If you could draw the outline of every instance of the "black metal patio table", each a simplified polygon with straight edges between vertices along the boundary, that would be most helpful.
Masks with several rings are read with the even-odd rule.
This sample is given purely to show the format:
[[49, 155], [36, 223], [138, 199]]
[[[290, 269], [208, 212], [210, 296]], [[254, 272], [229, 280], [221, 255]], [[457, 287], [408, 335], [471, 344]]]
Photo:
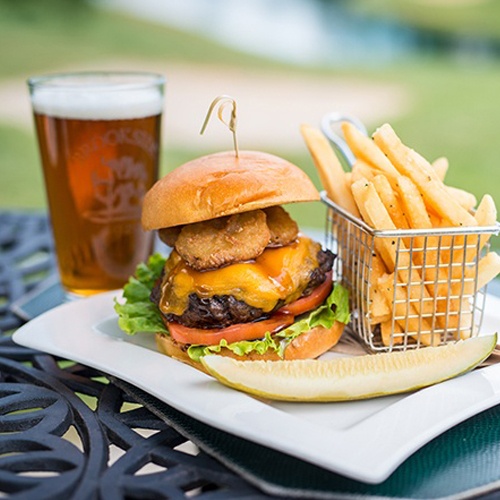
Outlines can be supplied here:
[[[16, 345], [10, 334], [25, 321], [11, 309], [11, 305], [55, 272], [53, 248], [46, 214], [6, 211], [0, 214], [0, 495], [25, 499], [83, 499], [188, 498], [213, 499], [290, 497], [305, 498], [441, 498], [457, 493], [462, 498], [481, 495], [495, 499], [500, 485], [500, 408], [496, 407], [452, 429], [412, 456], [382, 485], [366, 485], [323, 470], [317, 467], [212, 428], [183, 414], [131, 385], [86, 366]], [[470, 480], [481, 467], [489, 472], [475, 482]], [[472, 470], [470, 479], [464, 472]], [[477, 439], [478, 432], [485, 438]]]
[[[111, 380], [95, 370], [14, 344], [9, 334], [24, 321], [11, 311], [10, 305], [55, 271], [55, 262], [47, 218], [44, 214], [4, 212], [0, 214], [0, 327], [2, 334], [0, 341], [0, 491], [15, 498], [51, 499], [66, 498], [184, 498], [189, 495], [204, 498], [258, 498], [266, 496], [205, 453], [187, 445], [188, 439], [175, 429], [175, 422], [168, 423], [143, 406], [141, 397], [148, 397], [119, 381]], [[158, 401], [158, 412], [162, 409]]]

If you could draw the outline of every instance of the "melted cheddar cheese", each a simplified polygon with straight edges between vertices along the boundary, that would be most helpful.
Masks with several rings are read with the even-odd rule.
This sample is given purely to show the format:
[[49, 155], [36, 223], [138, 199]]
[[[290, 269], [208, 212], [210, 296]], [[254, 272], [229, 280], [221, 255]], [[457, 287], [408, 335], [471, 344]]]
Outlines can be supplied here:
[[317, 255], [321, 245], [301, 234], [293, 244], [277, 248], [268, 248], [253, 261], [233, 264], [216, 270], [196, 271], [189, 267], [174, 250], [166, 263], [160, 303], [160, 308], [163, 313], [181, 315], [187, 307], [189, 294], [194, 293], [203, 299], [217, 295], [230, 295], [266, 312], [272, 311], [279, 301], [288, 304], [301, 296], [309, 281], [311, 271], [318, 267]]

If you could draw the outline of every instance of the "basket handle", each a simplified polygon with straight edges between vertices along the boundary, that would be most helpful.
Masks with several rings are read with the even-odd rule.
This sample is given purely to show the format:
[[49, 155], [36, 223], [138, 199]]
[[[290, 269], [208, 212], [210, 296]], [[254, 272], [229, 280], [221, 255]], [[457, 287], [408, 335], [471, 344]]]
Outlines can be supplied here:
[[322, 131], [340, 153], [345, 160], [349, 167], [352, 167], [355, 161], [355, 157], [354, 155], [345, 141], [340, 135], [333, 131], [333, 125], [339, 124], [344, 121], [349, 121], [365, 135], [369, 135], [363, 123], [356, 117], [338, 112], [331, 112], [324, 116], [321, 121], [321, 127]]

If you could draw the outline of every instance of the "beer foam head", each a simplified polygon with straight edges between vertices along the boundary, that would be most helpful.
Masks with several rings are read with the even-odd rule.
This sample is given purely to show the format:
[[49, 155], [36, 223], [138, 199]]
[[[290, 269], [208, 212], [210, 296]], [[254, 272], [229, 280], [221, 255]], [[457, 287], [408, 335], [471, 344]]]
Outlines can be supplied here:
[[56, 80], [41, 81], [41, 85], [31, 84], [31, 98], [33, 110], [37, 113], [60, 118], [73, 119], [100, 120], [132, 119], [145, 117], [160, 114], [163, 106], [163, 96], [161, 84], [152, 85], [139, 79], [129, 79], [124, 82], [104, 76], [100, 79], [89, 80], [87, 76]]

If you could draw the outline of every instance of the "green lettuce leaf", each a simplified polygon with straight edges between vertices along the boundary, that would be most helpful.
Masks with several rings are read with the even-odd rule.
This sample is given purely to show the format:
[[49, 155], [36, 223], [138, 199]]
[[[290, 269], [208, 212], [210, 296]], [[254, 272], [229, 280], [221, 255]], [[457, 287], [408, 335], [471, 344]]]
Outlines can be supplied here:
[[212, 345], [208, 346], [202, 345], [191, 345], [188, 349], [188, 355], [195, 361], [200, 361], [200, 358], [208, 354], [219, 353], [224, 348], [228, 349], [237, 355], [243, 356], [252, 352], [263, 354], [269, 349], [276, 351], [279, 349], [279, 343], [280, 342], [271, 337], [271, 333], [267, 332], [264, 337], [265, 338], [251, 341], [241, 341], [232, 343], [228, 343], [224, 338], [218, 345]]
[[146, 263], [142, 263], [137, 266], [134, 276], [130, 278], [128, 282], [124, 287], [123, 294], [124, 302], [119, 302], [116, 298], [114, 308], [119, 317], [118, 321], [120, 328], [128, 334], [132, 335], [141, 332], [168, 332], [162, 320], [161, 315], [156, 305], [152, 303], [149, 297], [155, 282], [160, 276], [166, 261], [166, 258], [159, 254], [153, 254]]

